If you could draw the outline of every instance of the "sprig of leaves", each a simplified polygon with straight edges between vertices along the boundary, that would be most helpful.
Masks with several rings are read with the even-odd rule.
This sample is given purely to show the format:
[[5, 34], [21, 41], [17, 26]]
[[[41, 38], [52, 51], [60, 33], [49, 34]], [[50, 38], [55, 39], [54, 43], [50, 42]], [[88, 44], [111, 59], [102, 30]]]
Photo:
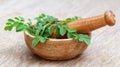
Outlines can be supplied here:
[[[32, 35], [33, 35], [33, 31], [29, 26], [28, 24], [25, 24], [25, 21], [23, 17], [16, 17], [13, 19], [8, 19], [8, 20], [4, 29], [4, 30], [9, 31], [10, 31], [14, 28], [16, 28], [16, 32], [26, 31], [30, 33]], [[28, 23], [30, 23], [29, 21]]]
[[54, 28], [53, 23], [54, 25], [57, 20], [58, 22], [58, 19], [52, 16], [46, 15], [42, 13], [42, 14], [35, 18], [36, 21], [37, 19], [37, 25], [33, 26], [33, 27], [35, 30], [35, 36], [34, 34], [35, 37], [33, 41], [32, 40], [32, 45], [34, 48], [34, 44], [35, 45], [39, 42], [43, 43], [44, 42], [48, 39], [49, 39], [54, 30]]
[[25, 23], [25, 19], [22, 17], [16, 17], [13, 19], [8, 19], [8, 20], [4, 29], [10, 31], [14, 28], [16, 28], [16, 32], [26, 31], [35, 37], [33, 41], [32, 42], [32, 46], [35, 47], [39, 42], [43, 43], [47, 41], [46, 40], [50, 39], [52, 34], [55, 29], [56, 29], [56, 32], [57, 36], [64, 36], [66, 33], [67, 31], [67, 38], [73, 38], [77, 40], [78, 42], [82, 42], [83, 40], [86, 44], [90, 44], [90, 37], [86, 35], [82, 34], [78, 34], [76, 30], [74, 29], [72, 29], [66, 26], [67, 23], [78, 20], [81, 20], [82, 18], [75, 16], [75, 17], [64, 19], [66, 20], [59, 21], [58, 18], [53, 17], [53, 16], [48, 15], [41, 13], [43, 14], [41, 14], [37, 17], [34, 19], [37, 20], [37, 23], [33, 25], [32, 26], [32, 22], [31, 19], [28, 19], [27, 23]]
[[87, 44], [89, 45], [90, 43], [90, 37], [87, 35], [82, 34], [78, 34], [76, 30], [74, 29], [72, 29], [68, 28], [68, 32], [67, 37], [70, 38], [75, 38], [78, 42], [82, 42], [83, 41]]
[[35, 36], [34, 40], [32, 42], [32, 46], [35, 47], [39, 42], [44, 43], [46, 40], [47, 39], [41, 36]]
[[65, 35], [67, 30], [66, 30], [65, 26], [62, 25], [62, 22], [57, 22], [56, 27], [57, 28], [56, 31], [57, 36], [64, 36]]
[[68, 18], [62, 21], [64, 25], [65, 24], [66, 24], [70, 22], [78, 20], [82, 20], [82, 18], [77, 16], [75, 16], [71, 18]]

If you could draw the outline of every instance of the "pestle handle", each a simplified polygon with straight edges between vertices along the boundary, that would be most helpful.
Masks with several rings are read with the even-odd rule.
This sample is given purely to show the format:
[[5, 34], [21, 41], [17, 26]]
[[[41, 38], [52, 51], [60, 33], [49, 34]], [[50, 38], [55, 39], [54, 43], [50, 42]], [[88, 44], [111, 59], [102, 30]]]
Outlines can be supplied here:
[[110, 10], [111, 11], [106, 11], [104, 15], [105, 17], [106, 23], [107, 25], [112, 26], [115, 24], [115, 14]]
[[76, 29], [78, 33], [88, 33], [92, 31], [102, 27], [106, 25], [113, 26], [115, 23], [115, 16], [112, 11], [107, 11], [103, 14], [105, 15], [93, 16], [95, 17], [85, 18], [85, 19], [72, 22], [68, 23], [67, 25], [71, 28]]
[[[71, 22], [70, 22], [66, 25], [73, 29], [76, 29], [78, 33], [88, 33], [102, 27], [107, 25], [112, 26], [115, 24], [115, 17], [114, 13], [110, 10], [111, 11], [107, 11], [102, 15], [92, 17], [83, 19], [84, 20], [79, 20]], [[56, 38], [64, 38], [65, 36], [60, 37], [56, 36], [56, 31], [54, 31], [51, 37]]]

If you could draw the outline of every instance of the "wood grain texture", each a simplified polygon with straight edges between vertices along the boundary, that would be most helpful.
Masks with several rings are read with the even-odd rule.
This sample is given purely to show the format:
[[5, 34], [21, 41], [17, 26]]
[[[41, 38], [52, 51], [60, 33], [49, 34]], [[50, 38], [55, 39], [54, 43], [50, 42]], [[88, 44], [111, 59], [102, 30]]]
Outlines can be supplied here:
[[[0, 67], [119, 67], [120, 65], [120, 41], [120, 17], [120, 1], [118, 0], [62, 0], [64, 1], [60, 0], [0, 0]], [[32, 54], [25, 44], [23, 33], [16, 33], [15, 31], [9, 32], [4, 31], [3, 29], [7, 19], [12, 17], [19, 16], [24, 16], [26, 19], [30, 17], [31, 18], [35, 17], [36, 16], [41, 13], [47, 13], [47, 14], [55, 16], [62, 19], [75, 16], [75, 15], [83, 17], [88, 17], [98, 15], [103, 13], [107, 10], [113, 10], [116, 16], [116, 25], [113, 27], [105, 27], [92, 32], [92, 42], [91, 44], [83, 54], [71, 60], [63, 61], [53, 61], [45, 60], [37, 56]]]

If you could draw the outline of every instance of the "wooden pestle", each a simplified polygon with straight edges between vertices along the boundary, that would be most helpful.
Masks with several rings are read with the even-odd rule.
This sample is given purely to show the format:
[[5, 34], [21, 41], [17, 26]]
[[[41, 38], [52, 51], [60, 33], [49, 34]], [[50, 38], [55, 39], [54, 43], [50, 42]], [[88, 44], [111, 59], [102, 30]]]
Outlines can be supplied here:
[[[75, 29], [76, 29], [78, 33], [88, 33], [102, 27], [107, 25], [112, 26], [115, 24], [115, 16], [112, 11], [107, 11], [102, 15], [96, 16], [88, 18], [82, 19], [84, 20], [79, 20], [71, 22], [70, 22], [67, 24], [70, 28]], [[57, 36], [56, 35], [55, 30], [52, 35], [53, 38], [62, 38]]]

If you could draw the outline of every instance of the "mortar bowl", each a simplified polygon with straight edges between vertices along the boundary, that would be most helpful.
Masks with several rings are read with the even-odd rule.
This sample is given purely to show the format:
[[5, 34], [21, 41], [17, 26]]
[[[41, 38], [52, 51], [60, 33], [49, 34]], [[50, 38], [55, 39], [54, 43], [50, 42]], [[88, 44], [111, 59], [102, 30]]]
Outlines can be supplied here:
[[[35, 37], [31, 35], [27, 32], [24, 32], [24, 36], [26, 44], [28, 47], [32, 52], [33, 53], [45, 59], [54, 60], [65, 60], [73, 58], [79, 55], [84, 51], [85, 51], [85, 49], [89, 46], [84, 42], [78, 42], [74, 39], [73, 38], [67, 39], [50, 39], [48, 40], [44, 43], [40, 43], [40, 42], [34, 47], [32, 47], [32, 42], [34, 38]], [[90, 36], [90, 33], [86, 34]]]

